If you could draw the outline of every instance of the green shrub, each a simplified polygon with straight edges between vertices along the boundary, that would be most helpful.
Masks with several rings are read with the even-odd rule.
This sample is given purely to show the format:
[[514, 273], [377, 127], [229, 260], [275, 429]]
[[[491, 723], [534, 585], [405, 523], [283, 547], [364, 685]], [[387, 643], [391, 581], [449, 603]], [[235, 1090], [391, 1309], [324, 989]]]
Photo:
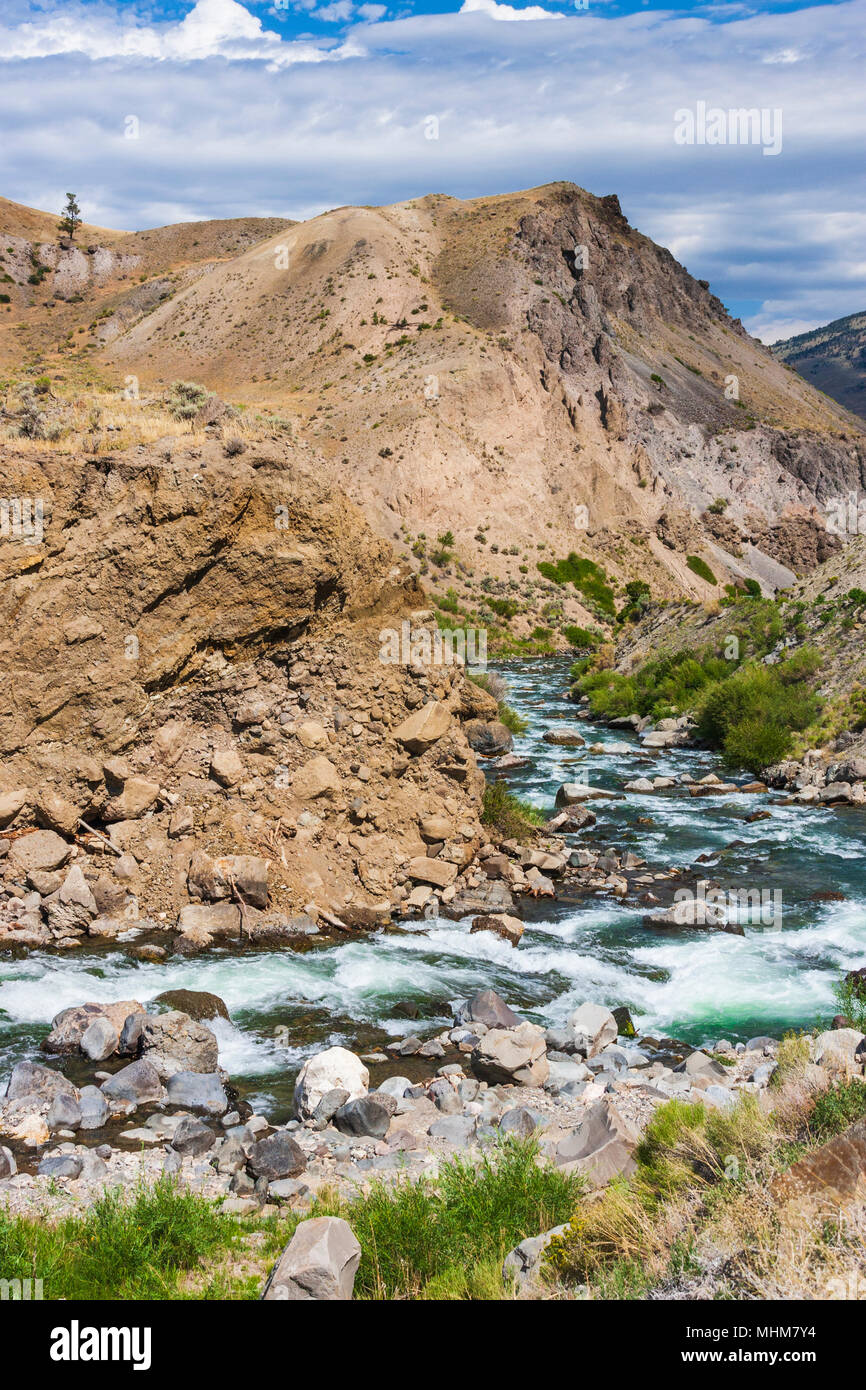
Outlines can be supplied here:
[[598, 643], [598, 636], [588, 629], [574, 625], [569, 625], [562, 629], [565, 638], [573, 648], [582, 649], [595, 647]]
[[757, 773], [786, 756], [793, 744], [793, 732], [805, 729], [817, 715], [821, 704], [803, 679], [791, 674], [784, 664], [774, 668], [750, 662], [710, 689], [698, 711], [697, 726], [699, 736], [712, 747], [720, 750], [729, 766], [743, 766]]
[[175, 381], [171, 386], [165, 400], [166, 408], [173, 418], [180, 420], [191, 420], [198, 412], [209, 398], [211, 393], [205, 387], [193, 382]]
[[716, 585], [718, 581], [710, 567], [701, 557], [691, 555], [687, 557], [687, 565], [690, 570], [706, 582], [712, 585]]
[[613, 591], [606, 581], [607, 577], [605, 571], [594, 562], [580, 557], [574, 552], [570, 552], [567, 558], [554, 563], [547, 561], [538, 562], [537, 569], [545, 578], [559, 585], [572, 583], [588, 602], [593, 605], [604, 615], [611, 618], [615, 616], [615, 609]]
[[822, 1142], [843, 1132], [852, 1124], [866, 1116], [866, 1084], [860, 1079], [855, 1078], [845, 1083], [839, 1083], [821, 1095], [816, 1102], [808, 1121], [810, 1133], [817, 1141]]

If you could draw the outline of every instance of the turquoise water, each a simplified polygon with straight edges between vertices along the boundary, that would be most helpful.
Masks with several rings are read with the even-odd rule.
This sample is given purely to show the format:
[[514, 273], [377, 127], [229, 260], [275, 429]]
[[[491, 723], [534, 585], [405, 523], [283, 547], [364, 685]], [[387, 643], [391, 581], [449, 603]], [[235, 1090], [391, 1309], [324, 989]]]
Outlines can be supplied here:
[[[86, 1000], [151, 999], [164, 990], [180, 986], [213, 991], [226, 1000], [233, 1023], [217, 1022], [221, 1063], [243, 1091], [278, 1118], [285, 1113], [297, 1067], [308, 1052], [338, 1041], [362, 1052], [415, 1030], [429, 1032], [450, 1022], [450, 1002], [489, 985], [518, 1009], [543, 1023], [559, 1022], [584, 999], [630, 1007], [640, 1029], [677, 1035], [695, 1043], [725, 1036], [733, 1040], [810, 1024], [835, 1012], [832, 986], [845, 970], [866, 964], [866, 810], [772, 806], [766, 797], [690, 799], [687, 795], [664, 793], [592, 804], [598, 824], [570, 843], [630, 848], [654, 868], [692, 865], [701, 853], [719, 855], [703, 871], [726, 887], [782, 892], [782, 914], [779, 926], [745, 926], [745, 937], [713, 932], [662, 936], [642, 926], [643, 908], [626, 907], [610, 898], [522, 901], [528, 927], [518, 950], [490, 934], [469, 935], [469, 922], [431, 921], [308, 952], [211, 953], [158, 965], [133, 961], [114, 946], [94, 952], [13, 960], [0, 956], [0, 1077], [18, 1057], [32, 1056], [57, 1010]], [[529, 731], [515, 740], [515, 751], [530, 758], [529, 766], [508, 775], [511, 788], [537, 805], [552, 810], [557, 787], [584, 767], [592, 785], [618, 790], [633, 777], [721, 771], [714, 755], [684, 750], [654, 750], [651, 762], [624, 755], [592, 755], [543, 743], [544, 731], [575, 720], [575, 708], [563, 700], [568, 661], [506, 663], [511, 703], [531, 721]], [[587, 742], [627, 743], [638, 752], [639, 741], [630, 734], [581, 724]], [[770, 809], [771, 819], [748, 824], [744, 816], [761, 806]], [[842, 901], [819, 901], [816, 893], [844, 893]]]

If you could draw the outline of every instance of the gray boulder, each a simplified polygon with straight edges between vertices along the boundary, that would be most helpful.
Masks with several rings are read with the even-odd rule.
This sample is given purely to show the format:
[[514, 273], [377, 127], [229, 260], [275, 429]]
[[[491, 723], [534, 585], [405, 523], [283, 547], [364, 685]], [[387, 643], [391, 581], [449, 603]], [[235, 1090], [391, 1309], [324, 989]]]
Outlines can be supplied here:
[[337, 1110], [333, 1118], [334, 1125], [342, 1133], [350, 1135], [383, 1138], [387, 1132], [391, 1118], [397, 1107], [397, 1101], [391, 1095], [374, 1093], [363, 1097], [348, 1101]]
[[82, 1035], [80, 1046], [84, 1055], [94, 1062], [102, 1061], [113, 1055], [117, 1049], [119, 1038], [118, 1032], [114, 1025], [108, 1017], [103, 1015], [95, 1018]]
[[506, 1256], [503, 1265], [503, 1278], [506, 1283], [513, 1281], [519, 1286], [527, 1285], [535, 1280], [541, 1271], [545, 1252], [553, 1240], [568, 1231], [568, 1224], [555, 1227], [539, 1236], [526, 1238]]
[[70, 1154], [46, 1157], [39, 1163], [38, 1174], [45, 1177], [76, 1179], [81, 1175], [83, 1165], [81, 1158], [76, 1155]]
[[306, 1158], [300, 1147], [286, 1131], [280, 1130], [253, 1145], [249, 1158], [249, 1168], [256, 1178], [264, 1178], [271, 1181], [298, 1176], [306, 1167]]
[[164, 1081], [178, 1072], [213, 1073], [218, 1069], [218, 1045], [214, 1033], [202, 1023], [193, 1020], [186, 1014], [177, 1010], [159, 1015], [146, 1015], [141, 1024], [138, 1046], [140, 1055], [148, 1057]]
[[109, 1107], [104, 1095], [96, 1086], [90, 1085], [82, 1088], [79, 1099], [80, 1113], [80, 1128], [86, 1130], [98, 1129], [104, 1125], [108, 1117]]
[[53, 1099], [46, 1117], [46, 1121], [50, 1129], [77, 1129], [81, 1123], [82, 1113], [80, 1103], [74, 1096], [64, 1092], [59, 1092]]
[[194, 1117], [186, 1116], [181, 1119], [172, 1136], [171, 1147], [183, 1156], [199, 1156], [209, 1151], [214, 1145], [216, 1136], [213, 1130], [202, 1121]]
[[476, 1022], [484, 1024], [487, 1028], [514, 1028], [524, 1020], [514, 1013], [501, 997], [494, 990], [486, 989], [478, 992], [459, 1008], [454, 1020], [458, 1024]]
[[355, 1277], [361, 1257], [361, 1248], [348, 1223], [337, 1217], [320, 1217], [301, 1222], [271, 1273], [262, 1295], [264, 1301], [349, 1301], [352, 1297]]
[[137, 1105], [148, 1102], [161, 1100], [163, 1096], [163, 1089], [158, 1073], [151, 1063], [145, 1059], [139, 1059], [124, 1067], [103, 1083], [102, 1094], [112, 1100], [130, 1101]]
[[61, 1073], [37, 1063], [21, 1062], [13, 1068], [7, 1088], [6, 1097], [10, 1101], [26, 1096], [32, 1096], [41, 1101], [50, 1101], [60, 1092], [77, 1098], [77, 1091], [73, 1084]]
[[[167, 1081], [166, 1089], [168, 1101], [173, 1105], [214, 1115], [223, 1115], [228, 1108], [228, 1102], [220, 1074], [216, 1072], [210, 1073], [187, 1072], [176, 1072]], [[144, 1060], [133, 1065], [150, 1065]]]

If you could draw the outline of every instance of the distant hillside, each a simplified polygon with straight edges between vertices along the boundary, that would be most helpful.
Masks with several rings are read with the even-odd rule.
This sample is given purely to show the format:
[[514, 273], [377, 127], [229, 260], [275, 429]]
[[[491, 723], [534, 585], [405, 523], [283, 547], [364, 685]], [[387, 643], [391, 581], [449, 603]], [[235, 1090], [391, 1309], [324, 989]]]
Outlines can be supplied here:
[[866, 419], [866, 312], [860, 312], [837, 320], [825, 326], [774, 344], [771, 349], [775, 356], [793, 366], [806, 380], [854, 413]]

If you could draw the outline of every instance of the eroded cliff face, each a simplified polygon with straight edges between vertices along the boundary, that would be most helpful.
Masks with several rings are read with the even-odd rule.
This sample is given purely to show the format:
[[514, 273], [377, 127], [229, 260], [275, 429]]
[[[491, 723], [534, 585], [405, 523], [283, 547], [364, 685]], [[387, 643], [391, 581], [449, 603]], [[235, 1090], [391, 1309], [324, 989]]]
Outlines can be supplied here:
[[[478, 817], [483, 780], [460, 724], [474, 715], [495, 715], [495, 702], [453, 666], [386, 664], [381, 633], [397, 629], [424, 600], [415, 580], [347, 499], [299, 468], [281, 445], [255, 445], [235, 456], [216, 438], [199, 448], [172, 440], [113, 457], [60, 456], [49, 451], [6, 456], [4, 482], [12, 504], [0, 546], [3, 695], [0, 705], [0, 820], [14, 886], [50, 895], [60, 889], [70, 862], [14, 866], [15, 850], [33, 826], [46, 827], [78, 850], [100, 914], [114, 921], [162, 911], [171, 925], [189, 900], [191, 856], [252, 855], [268, 862], [269, 887], [246, 898], [255, 905], [292, 913], [312, 902], [326, 911], [397, 902], [408, 895], [406, 863], [429, 852], [423, 824], [435, 819], [445, 887], [481, 841]], [[193, 892], [195, 899], [224, 898], [226, 893]]]

